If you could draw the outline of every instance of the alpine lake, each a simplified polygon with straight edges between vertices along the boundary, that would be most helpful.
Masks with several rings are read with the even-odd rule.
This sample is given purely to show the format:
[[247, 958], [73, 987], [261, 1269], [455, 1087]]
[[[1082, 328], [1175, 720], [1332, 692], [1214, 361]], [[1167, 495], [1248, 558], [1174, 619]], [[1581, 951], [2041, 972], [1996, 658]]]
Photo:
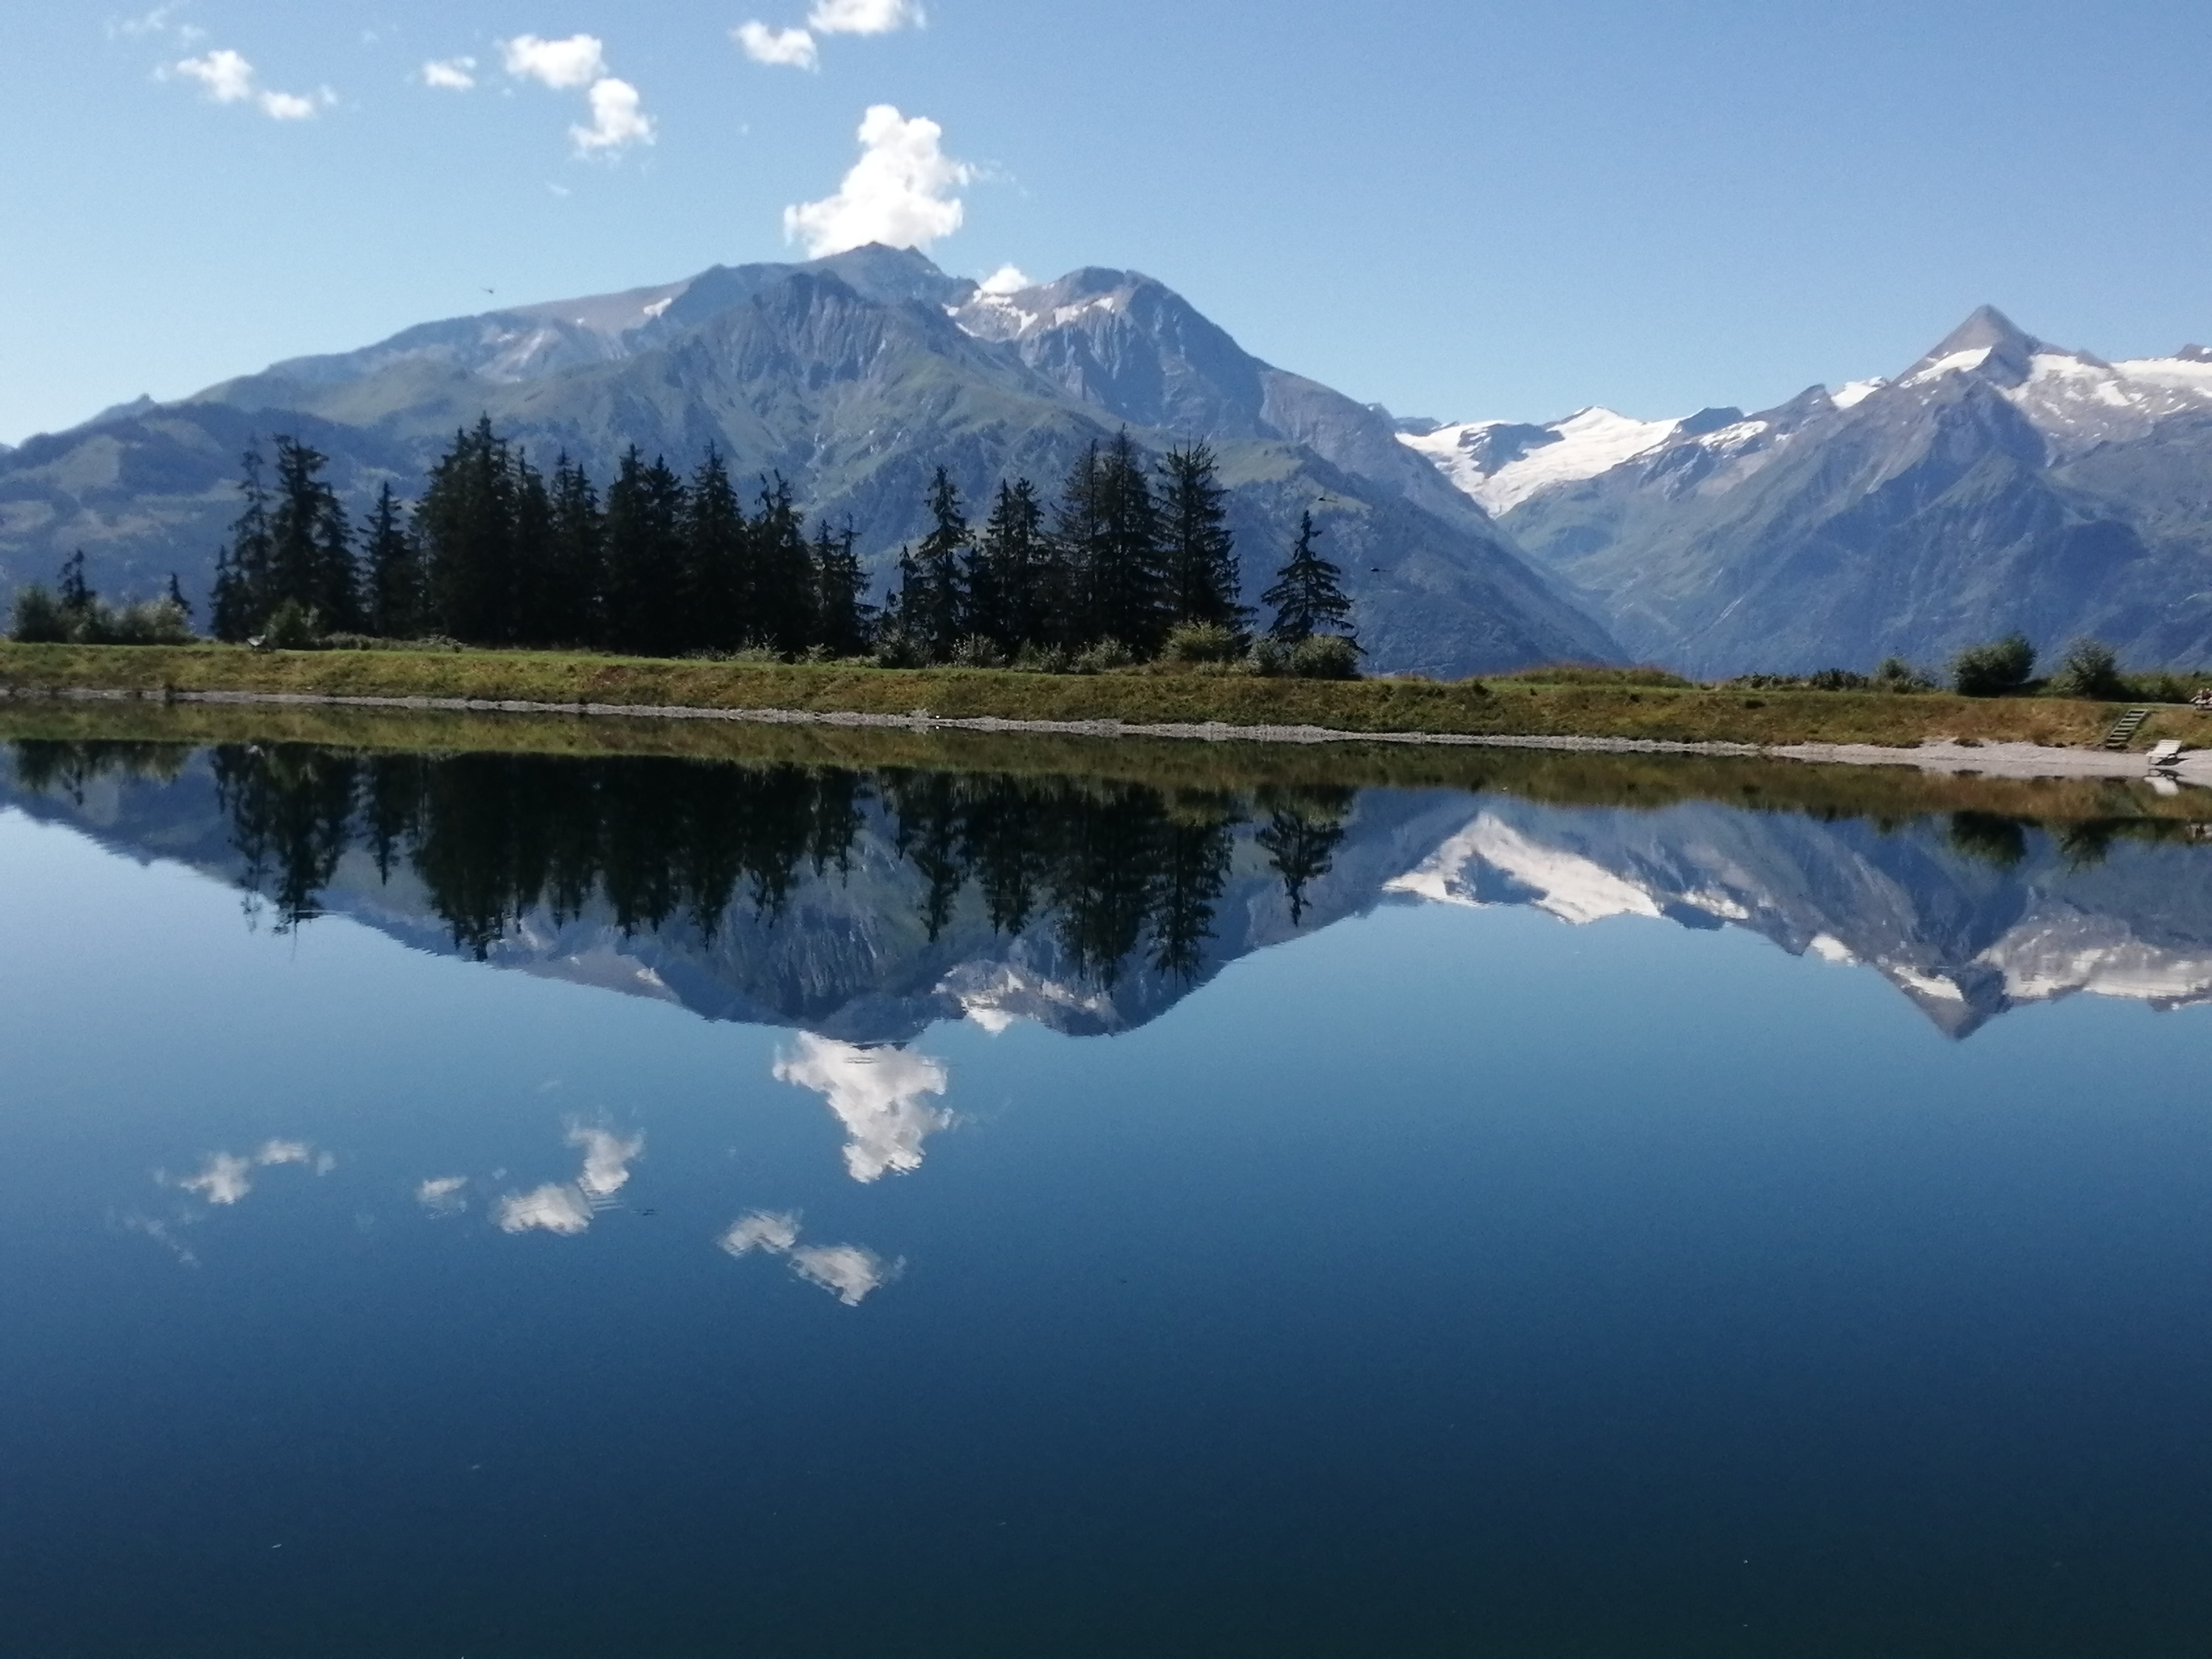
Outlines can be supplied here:
[[1204, 1659], [2203, 1655], [2212, 1627], [2212, 797], [2144, 783], [2041, 784], [1703, 758], [973, 738], [830, 729], [11, 704], [0, 718], [0, 1649], [24, 1659]]

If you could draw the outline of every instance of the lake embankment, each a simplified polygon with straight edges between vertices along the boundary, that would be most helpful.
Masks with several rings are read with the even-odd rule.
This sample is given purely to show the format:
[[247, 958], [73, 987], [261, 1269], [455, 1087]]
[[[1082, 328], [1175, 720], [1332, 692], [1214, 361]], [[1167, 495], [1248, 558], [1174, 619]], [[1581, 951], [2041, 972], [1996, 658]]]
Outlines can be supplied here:
[[[500, 714], [577, 714], [1231, 742], [1474, 745], [1774, 757], [1849, 764], [1896, 764], [1997, 776], [2126, 777], [2141, 774], [2142, 755], [2097, 747], [2125, 704], [2050, 697], [1967, 698], [1939, 692], [1754, 690], [1536, 674], [1451, 684], [1395, 678], [1329, 682], [1188, 671], [1057, 675], [966, 669], [890, 670], [850, 665], [635, 659], [565, 653], [395, 649], [264, 653], [223, 646], [124, 647], [0, 644], [0, 694]], [[2161, 706], [2133, 737], [2131, 751], [2170, 737], [2194, 747], [2212, 743], [2212, 714]], [[2189, 758], [2179, 771], [2185, 781], [2212, 782], [2212, 759]]]

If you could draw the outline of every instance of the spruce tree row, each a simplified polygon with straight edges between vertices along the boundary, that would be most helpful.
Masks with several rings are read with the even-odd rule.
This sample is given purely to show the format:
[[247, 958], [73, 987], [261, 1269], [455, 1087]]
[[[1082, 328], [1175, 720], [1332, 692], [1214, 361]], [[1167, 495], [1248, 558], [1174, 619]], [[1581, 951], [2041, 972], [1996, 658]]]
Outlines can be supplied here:
[[[485, 419], [457, 434], [410, 507], [385, 484], [362, 526], [352, 526], [325, 473], [327, 457], [292, 436], [275, 439], [274, 478], [258, 448], [244, 457], [241, 512], [218, 559], [211, 621], [217, 638], [289, 644], [343, 632], [398, 639], [442, 636], [480, 646], [588, 647], [661, 657], [745, 649], [924, 663], [1065, 657], [1103, 648], [1136, 660], [1157, 655], [1176, 628], [1204, 629], [1224, 653], [1244, 651], [1251, 626], [1215, 456], [1203, 442], [1173, 448], [1152, 465], [1125, 432], [1079, 455], [1050, 507], [1026, 477], [1000, 484], [980, 530], [973, 530], [951, 473], [939, 466], [926, 492], [930, 531], [899, 554], [897, 585], [881, 618], [869, 603], [853, 528], [809, 527], [782, 477], [763, 478], [749, 511], [722, 456], [713, 447], [687, 477], [631, 447], [602, 494], [581, 466], [562, 453], [547, 475]], [[1291, 561], [1266, 599], [1279, 610], [1271, 637], [1293, 646], [1318, 630], [1347, 632], [1349, 611], [1333, 567], [1318, 557], [1310, 514]]]

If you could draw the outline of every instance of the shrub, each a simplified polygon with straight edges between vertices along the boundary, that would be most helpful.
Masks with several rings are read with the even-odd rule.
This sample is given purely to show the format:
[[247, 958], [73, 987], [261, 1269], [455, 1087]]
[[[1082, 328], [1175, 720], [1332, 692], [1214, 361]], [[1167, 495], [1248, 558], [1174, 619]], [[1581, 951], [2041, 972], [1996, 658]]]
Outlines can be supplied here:
[[2076, 639], [2069, 647], [2051, 683], [2052, 688], [2066, 696], [2111, 701], [2126, 694], [2118, 674], [2116, 654], [2111, 647], [2092, 638]]
[[1892, 656], [1885, 659], [1877, 667], [1871, 680], [1873, 689], [1894, 693], [1911, 693], [1929, 691], [1936, 689], [1934, 680], [1900, 657]]
[[1352, 641], [1338, 635], [1315, 635], [1298, 643], [1290, 653], [1289, 672], [1295, 677], [1311, 679], [1346, 680], [1359, 678], [1358, 647]]
[[1249, 672], [1262, 678], [1278, 677], [1289, 672], [1291, 649], [1271, 636], [1263, 636], [1255, 641], [1245, 661]]
[[888, 669], [914, 669], [927, 665], [927, 655], [915, 641], [896, 628], [886, 628], [878, 635], [872, 659], [878, 666]]
[[1060, 646], [1038, 646], [1033, 643], [1024, 645], [1012, 665], [1016, 671], [1026, 672], [1063, 674], [1072, 672], [1072, 660], [1068, 653]]
[[65, 643], [71, 638], [71, 617], [51, 591], [42, 584], [29, 584], [19, 589], [14, 598], [9, 637], [21, 643]]
[[2191, 673], [2161, 671], [2125, 677], [2120, 681], [2118, 694], [2141, 702], [2188, 703], [2199, 691], [2212, 684], [2212, 677], [2200, 672]]
[[954, 666], [973, 668], [994, 669], [1005, 666], [1006, 658], [996, 643], [985, 635], [970, 634], [956, 642], [950, 660]]
[[288, 599], [279, 604], [265, 621], [260, 639], [263, 648], [279, 650], [310, 650], [320, 648], [325, 642], [319, 615], [313, 608], [301, 606], [295, 599]]
[[87, 641], [137, 646], [190, 644], [195, 638], [187, 614], [174, 600], [166, 599], [127, 605], [120, 612], [110, 613], [96, 603], [91, 608], [90, 623], [105, 632], [106, 640]]
[[1998, 696], [2017, 692], [2028, 684], [2037, 654], [2025, 635], [2016, 633], [1999, 641], [1971, 647], [1959, 653], [1951, 665], [1954, 689], [1961, 695], [1972, 696]]
[[1085, 674], [1094, 674], [1133, 665], [1137, 660], [1134, 652], [1117, 640], [1109, 637], [1099, 641], [1075, 656], [1072, 665], [1074, 672]]
[[1182, 663], [1226, 663], [1243, 654], [1242, 641], [1231, 629], [1213, 623], [1181, 623], [1170, 631], [1161, 653], [1165, 660]]
[[1865, 690], [1871, 684], [1869, 677], [1850, 671], [1838, 668], [1826, 668], [1808, 676], [1806, 684], [1809, 689], [1822, 691]]

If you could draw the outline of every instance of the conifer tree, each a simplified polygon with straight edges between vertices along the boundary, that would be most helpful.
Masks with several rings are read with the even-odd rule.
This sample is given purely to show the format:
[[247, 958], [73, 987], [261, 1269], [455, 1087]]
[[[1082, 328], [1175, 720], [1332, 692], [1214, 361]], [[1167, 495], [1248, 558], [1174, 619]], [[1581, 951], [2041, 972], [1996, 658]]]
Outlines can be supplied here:
[[849, 525], [834, 534], [824, 522], [818, 530], [811, 549], [815, 623], [814, 641], [835, 656], [860, 655], [871, 645], [872, 607], [866, 602], [866, 579], [856, 554], [857, 533]]
[[503, 619], [498, 638], [511, 643], [541, 645], [553, 642], [556, 636], [551, 625], [554, 597], [545, 579], [551, 560], [553, 517], [550, 495], [544, 475], [530, 463], [526, 451], [518, 447], [512, 454], [511, 489], [515, 509], [507, 573], [508, 586], [501, 609]]
[[233, 524], [230, 541], [218, 552], [211, 604], [211, 629], [217, 639], [232, 642], [242, 641], [256, 631], [270, 609], [269, 580], [271, 554], [268, 491], [264, 477], [264, 461], [257, 443], [251, 441], [241, 459], [241, 511]]
[[396, 495], [388, 482], [382, 485], [362, 534], [368, 631], [386, 638], [414, 638], [422, 631], [422, 575], [418, 548], [404, 518]]
[[1073, 466], [1063, 492], [1060, 532], [1081, 614], [1081, 644], [1111, 638], [1144, 656], [1155, 653], [1168, 625], [1167, 582], [1158, 513], [1139, 452], [1125, 428], [1107, 446], [1092, 445]]
[[194, 607], [183, 593], [176, 573], [173, 570], [168, 575], [164, 598], [165, 601], [174, 607], [180, 615], [188, 618], [194, 614]]
[[514, 476], [508, 448], [484, 416], [474, 429], [459, 432], [452, 449], [434, 465], [414, 514], [425, 573], [430, 626], [459, 640], [494, 644], [512, 637], [511, 605], [516, 521]]
[[694, 473], [687, 496], [684, 530], [684, 583], [686, 626], [694, 648], [729, 650], [744, 643], [753, 613], [751, 529], [719, 450], [711, 445]]
[[748, 631], [752, 641], [787, 653], [803, 651], [814, 636], [814, 573], [805, 538], [804, 517], [796, 508], [789, 483], [779, 473], [763, 481], [752, 530], [752, 604]]
[[1173, 622], [1216, 625], [1242, 637], [1249, 629], [1249, 612], [1241, 605], [1241, 572], [1225, 510], [1226, 490], [1217, 482], [1218, 459], [1203, 441], [1170, 449], [1161, 462], [1161, 514], [1169, 605]]
[[670, 655], [682, 648], [684, 490], [681, 481], [660, 458], [647, 465], [634, 445], [625, 453], [607, 494], [607, 540], [610, 642], [618, 650], [647, 655]]
[[1277, 612], [1268, 632], [1273, 638], [1286, 645], [1298, 645], [1319, 632], [1340, 633], [1357, 641], [1349, 622], [1352, 604], [1341, 590], [1340, 568], [1320, 556], [1315, 547], [1319, 535], [1310, 509], [1302, 514], [1301, 527], [1290, 560], [1279, 571], [1275, 584], [1262, 595], [1262, 601]]
[[1056, 604], [1050, 613], [1052, 638], [1041, 642], [1075, 648], [1090, 645], [1100, 636], [1091, 592], [1091, 578], [1103, 537], [1102, 459], [1098, 445], [1093, 441], [1075, 459], [1064, 479], [1054, 510], [1051, 564], [1057, 583]]
[[966, 605], [962, 580], [963, 556], [969, 543], [969, 533], [957, 489], [945, 467], [936, 467], [926, 499], [933, 525], [903, 569], [900, 612], [908, 638], [933, 661], [947, 660], [966, 630]]
[[605, 525], [598, 494], [584, 470], [562, 453], [558, 455], [551, 480], [550, 539], [543, 578], [548, 597], [544, 616], [548, 643], [574, 646], [596, 644], [604, 640]]
[[82, 615], [91, 611], [98, 599], [97, 593], [89, 586], [85, 573], [85, 555], [80, 547], [64, 561], [59, 571], [58, 601], [64, 611]]
[[329, 458], [293, 437], [281, 434], [275, 441], [276, 479], [274, 501], [269, 517], [270, 551], [267, 603], [271, 608], [288, 600], [316, 614], [326, 629], [354, 629], [360, 621], [358, 578], [351, 550], [349, 526], [334, 488], [323, 476]]
[[988, 520], [968, 562], [965, 575], [971, 629], [988, 637], [1010, 655], [1028, 645], [1045, 642], [1052, 574], [1049, 539], [1044, 530], [1042, 507], [1030, 481], [1024, 477], [1010, 484], [1001, 483]]

